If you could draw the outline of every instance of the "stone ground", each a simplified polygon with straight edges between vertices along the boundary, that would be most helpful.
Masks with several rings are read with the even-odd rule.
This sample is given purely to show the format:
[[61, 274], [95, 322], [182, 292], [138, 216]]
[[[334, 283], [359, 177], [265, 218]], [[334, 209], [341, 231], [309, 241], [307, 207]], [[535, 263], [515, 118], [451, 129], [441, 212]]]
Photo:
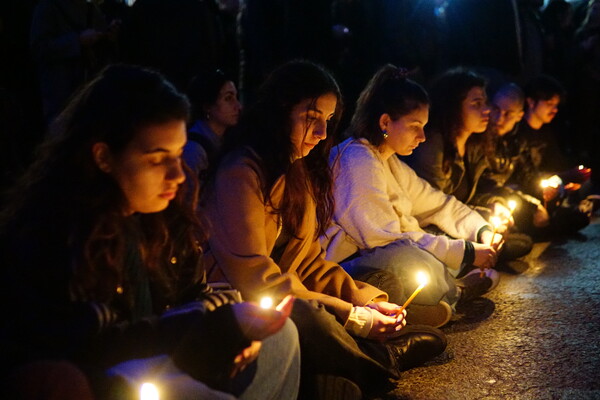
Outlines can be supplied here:
[[502, 273], [501, 281], [494, 291], [473, 303], [443, 329], [450, 341], [445, 353], [425, 366], [405, 372], [396, 389], [383, 399], [442, 400], [505, 399], [600, 399], [600, 218], [596, 217], [593, 223], [576, 236], [550, 242], [537, 243], [531, 253], [516, 265], [527, 269], [520, 274]]

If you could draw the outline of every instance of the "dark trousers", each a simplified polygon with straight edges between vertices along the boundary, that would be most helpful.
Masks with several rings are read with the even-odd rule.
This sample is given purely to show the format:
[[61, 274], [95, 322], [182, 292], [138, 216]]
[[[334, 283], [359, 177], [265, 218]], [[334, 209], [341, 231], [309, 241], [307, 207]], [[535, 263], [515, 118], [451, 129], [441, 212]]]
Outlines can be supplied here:
[[351, 336], [332, 314], [316, 301], [308, 301], [296, 298], [291, 316], [299, 332], [301, 356], [301, 378], [300, 399], [315, 399], [316, 381], [316, 375], [333, 375], [343, 377], [356, 383], [365, 394], [370, 393], [385, 392], [389, 390], [390, 378], [399, 378], [399, 373], [394, 367], [386, 345], [378, 342]]

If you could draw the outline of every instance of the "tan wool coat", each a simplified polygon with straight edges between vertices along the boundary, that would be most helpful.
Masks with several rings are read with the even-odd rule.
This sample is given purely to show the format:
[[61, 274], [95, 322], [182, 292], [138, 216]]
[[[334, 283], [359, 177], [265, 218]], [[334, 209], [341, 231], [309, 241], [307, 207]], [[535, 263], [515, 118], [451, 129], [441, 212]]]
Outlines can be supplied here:
[[[338, 264], [325, 260], [325, 254], [316, 235], [316, 207], [310, 195], [306, 196], [306, 210], [299, 232], [286, 243], [278, 263], [270, 257], [281, 229], [280, 219], [270, 204], [266, 204], [261, 189], [261, 179], [258, 166], [249, 155], [234, 153], [224, 160], [217, 173], [214, 185], [208, 195], [204, 209], [211, 225], [210, 230], [209, 248], [205, 255], [205, 264], [211, 281], [225, 280], [241, 292], [245, 300], [257, 300], [266, 294], [279, 299], [289, 293], [303, 299], [316, 299], [335, 315], [341, 323], [345, 323], [353, 306], [363, 306], [373, 300], [387, 300], [387, 294], [371, 285], [353, 280]], [[272, 204], [277, 208], [282, 200], [286, 178], [282, 176], [271, 189]]]

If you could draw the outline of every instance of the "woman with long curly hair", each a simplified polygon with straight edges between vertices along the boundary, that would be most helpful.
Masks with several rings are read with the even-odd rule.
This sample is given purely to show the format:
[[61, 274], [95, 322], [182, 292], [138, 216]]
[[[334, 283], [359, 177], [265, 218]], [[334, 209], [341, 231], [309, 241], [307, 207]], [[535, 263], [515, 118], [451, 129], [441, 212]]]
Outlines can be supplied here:
[[[335, 126], [341, 111], [341, 94], [333, 77], [321, 67], [307, 61], [292, 61], [274, 70], [262, 86], [255, 103], [245, 111], [236, 135], [230, 137], [213, 181], [207, 187], [206, 211], [211, 223], [210, 252], [207, 256], [211, 279], [226, 279], [247, 298], [254, 299], [267, 295], [279, 298], [289, 293], [297, 297], [291, 317], [298, 327], [302, 344], [303, 370], [301, 392], [307, 398], [319, 398], [318, 374], [338, 378], [360, 398], [360, 391], [380, 391], [389, 377], [397, 377], [398, 371], [417, 365], [443, 351], [446, 344], [443, 334], [433, 328], [413, 329], [404, 328], [404, 313], [399, 313], [399, 306], [388, 302], [386, 293], [369, 284], [353, 280], [338, 264], [326, 261], [318, 237], [325, 232], [333, 213], [332, 181], [328, 161]], [[363, 278], [372, 282], [398, 281], [382, 272]]]
[[[291, 398], [297, 394], [299, 354], [296, 330], [287, 319], [292, 303], [283, 303], [281, 311], [261, 309], [258, 305], [242, 302], [236, 293], [213, 293], [205, 283], [200, 244], [205, 240], [205, 232], [195, 216], [196, 191], [193, 178], [186, 180], [186, 168], [181, 160], [189, 111], [188, 100], [158, 73], [131, 66], [111, 66], [80, 91], [57, 120], [56, 131], [41, 150], [40, 157], [16, 187], [1, 220], [3, 274], [2, 292], [13, 304], [2, 322], [3, 351], [3, 364], [14, 374], [12, 394], [22, 396], [32, 388], [44, 390], [43, 379], [62, 369], [82, 371], [96, 398], [124, 396], [122, 379], [147, 378], [156, 381], [168, 395], [176, 399], [186, 393], [211, 393], [215, 396], [226, 396], [226, 392], [246, 398]], [[81, 393], [74, 394], [68, 378], [58, 378], [59, 398], [81, 398]], [[241, 372], [248, 365], [253, 372]], [[48, 399], [48, 392], [37, 395]]]

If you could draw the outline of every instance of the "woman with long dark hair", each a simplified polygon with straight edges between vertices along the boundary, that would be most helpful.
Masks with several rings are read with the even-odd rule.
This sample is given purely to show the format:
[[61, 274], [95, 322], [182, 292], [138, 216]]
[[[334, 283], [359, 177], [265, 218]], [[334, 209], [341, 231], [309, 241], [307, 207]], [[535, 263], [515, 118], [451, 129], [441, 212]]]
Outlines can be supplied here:
[[184, 149], [184, 159], [193, 171], [204, 177], [210, 165], [214, 163], [222, 145], [225, 133], [230, 129], [236, 126], [239, 120], [241, 111], [241, 104], [238, 99], [238, 93], [235, 84], [231, 78], [221, 70], [209, 71], [195, 76], [189, 86], [187, 92], [192, 108], [192, 121], [188, 130], [188, 142]]
[[[197, 196], [193, 178], [186, 180], [185, 166], [181, 160], [189, 111], [188, 100], [158, 73], [129, 66], [111, 66], [80, 91], [57, 120], [56, 131], [41, 150], [40, 157], [16, 187], [1, 220], [3, 274], [1, 291], [13, 304], [2, 323], [3, 350], [3, 366], [13, 369], [16, 395], [22, 395], [34, 381], [41, 382], [65, 363], [84, 372], [97, 397], [117, 398], [116, 385], [105, 384], [109, 376], [151, 378], [169, 396], [177, 398], [188, 391], [218, 395], [217, 390], [249, 398], [293, 398], [297, 392], [298, 370], [298, 343], [294, 327], [285, 320], [292, 306], [284, 302], [282, 311], [265, 309], [243, 302], [235, 292], [213, 294], [205, 282], [201, 256], [205, 234], [196, 217], [194, 200]], [[63, 377], [61, 398], [74, 398], [69, 381]], [[141, 358], [140, 363], [121, 363]], [[251, 365], [251, 373], [240, 372]]]
[[[484, 146], [475, 144], [484, 139], [480, 134], [487, 130], [490, 114], [486, 91], [486, 81], [483, 77], [468, 69], [456, 68], [445, 72], [433, 83], [430, 91], [432, 102], [431, 116], [427, 129], [428, 141], [416, 150], [408, 162], [418, 175], [426, 180], [434, 187], [454, 196], [463, 203], [478, 207], [479, 211], [487, 218], [493, 214], [503, 222], [496, 228], [503, 234], [513, 222], [506, 198], [478, 191], [481, 178], [488, 167]], [[526, 255], [532, 248], [531, 239], [525, 235], [513, 234], [504, 244], [503, 257], [511, 259]], [[501, 243], [497, 240], [493, 245], [497, 250]]]
[[[328, 156], [333, 139], [333, 131], [341, 111], [341, 94], [333, 77], [321, 67], [306, 61], [292, 61], [276, 69], [264, 83], [253, 106], [245, 111], [237, 135], [230, 137], [229, 148], [219, 166], [206, 204], [213, 234], [210, 240], [211, 279], [225, 279], [242, 292], [245, 298], [252, 299], [265, 295], [280, 297], [292, 292], [297, 297], [292, 316], [298, 327], [302, 343], [303, 371], [305, 397], [314, 399], [319, 393], [309, 393], [311, 385], [307, 385], [315, 375], [324, 374], [340, 378], [356, 389], [356, 383], [364, 391], [381, 391], [383, 382], [403, 369], [419, 364], [444, 350], [446, 343], [442, 333], [433, 329], [404, 329], [404, 313], [398, 315], [398, 305], [387, 302], [388, 294], [364, 282], [353, 280], [338, 264], [326, 261], [318, 237], [325, 232], [333, 213], [332, 181], [328, 163]], [[383, 273], [370, 276], [372, 282], [386, 281], [387, 275]], [[376, 339], [387, 342], [383, 344], [359, 338]]]
[[[425, 271], [430, 277], [428, 285], [415, 300], [409, 310], [412, 321], [440, 326], [448, 322], [452, 315], [452, 307], [460, 300], [464, 302], [484, 293], [492, 287], [493, 281], [486, 277], [480, 278], [478, 268], [475, 274], [458, 281], [453, 278], [473, 265], [487, 269], [494, 265], [495, 249], [479, 242], [491, 239], [490, 225], [475, 211], [417, 177], [414, 171], [396, 157], [410, 155], [425, 139], [424, 129], [429, 117], [429, 97], [421, 86], [407, 78], [405, 71], [387, 64], [375, 74], [360, 95], [348, 132], [350, 138], [333, 148], [330, 161], [334, 171], [336, 209], [333, 223], [322, 240], [327, 250], [328, 259], [339, 262], [353, 277], [368, 268], [388, 270], [398, 276], [407, 290], [395, 301], [404, 302], [418, 285], [416, 276], [419, 271]], [[454, 238], [428, 233], [423, 229], [430, 225], [435, 225]]]

